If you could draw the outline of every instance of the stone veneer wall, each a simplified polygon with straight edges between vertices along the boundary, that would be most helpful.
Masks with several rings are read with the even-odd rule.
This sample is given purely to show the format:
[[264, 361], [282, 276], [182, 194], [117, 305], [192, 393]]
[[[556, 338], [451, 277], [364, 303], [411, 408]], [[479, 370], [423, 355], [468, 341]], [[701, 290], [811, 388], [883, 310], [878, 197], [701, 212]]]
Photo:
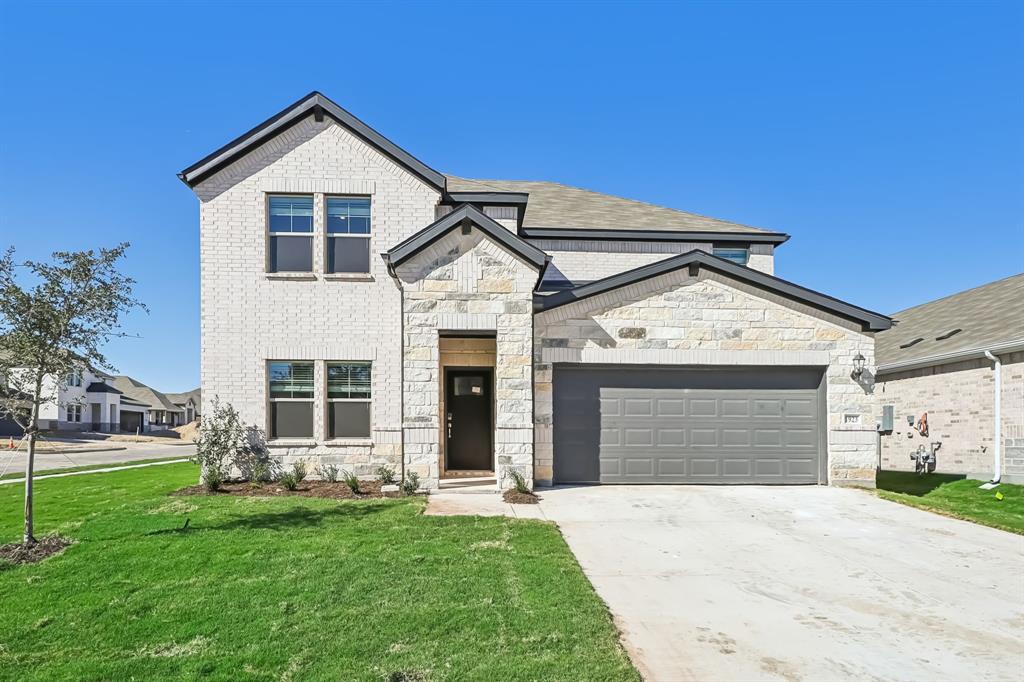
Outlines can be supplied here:
[[[877, 394], [880, 406], [894, 406], [894, 430], [881, 435], [881, 464], [883, 469], [914, 470], [909, 454], [923, 444], [928, 449], [931, 442], [941, 442], [942, 446], [937, 454], [937, 472], [968, 474], [988, 479], [993, 475], [994, 413], [994, 371], [992, 362], [984, 358], [887, 374], [879, 377]], [[1024, 352], [1002, 355], [1001, 397], [1003, 461], [1004, 474], [1024, 476]], [[924, 412], [928, 412], [929, 436], [923, 437], [907, 424], [907, 415], [913, 415], [915, 423]]]
[[467, 236], [456, 229], [395, 269], [403, 291], [404, 418], [403, 426], [406, 467], [419, 473], [425, 488], [437, 487], [440, 474], [439, 331], [495, 331], [495, 470], [500, 485], [508, 486], [504, 470], [514, 466], [532, 483], [533, 446], [531, 365], [532, 351], [532, 291], [537, 279], [537, 270], [493, 242], [475, 226]]
[[[851, 378], [852, 359], [858, 352], [873, 366], [874, 338], [856, 325], [803, 304], [751, 287], [702, 268], [695, 279], [681, 270], [539, 314], [535, 321], [535, 476], [539, 484], [553, 481], [552, 365], [559, 362], [688, 365], [800, 365], [825, 367], [827, 386], [828, 470], [830, 484], [874, 486], [877, 457], [874, 423], [876, 408], [869, 372], [860, 384]], [[644, 338], [625, 338], [622, 329], [644, 327]]]

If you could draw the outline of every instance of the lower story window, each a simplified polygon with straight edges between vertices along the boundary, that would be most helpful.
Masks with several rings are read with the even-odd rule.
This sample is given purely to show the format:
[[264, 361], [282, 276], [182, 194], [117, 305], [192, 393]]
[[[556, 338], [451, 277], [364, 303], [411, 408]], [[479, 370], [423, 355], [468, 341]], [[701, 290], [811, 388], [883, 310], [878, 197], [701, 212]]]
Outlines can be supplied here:
[[327, 370], [328, 437], [333, 439], [352, 438], [369, 438], [371, 434], [371, 364], [367, 362], [328, 362]]
[[270, 405], [270, 438], [313, 438], [314, 377], [313, 362], [273, 361], [268, 364]]
[[82, 414], [82, 406], [79, 404], [69, 404], [67, 407], [67, 421], [76, 423], [81, 422]]

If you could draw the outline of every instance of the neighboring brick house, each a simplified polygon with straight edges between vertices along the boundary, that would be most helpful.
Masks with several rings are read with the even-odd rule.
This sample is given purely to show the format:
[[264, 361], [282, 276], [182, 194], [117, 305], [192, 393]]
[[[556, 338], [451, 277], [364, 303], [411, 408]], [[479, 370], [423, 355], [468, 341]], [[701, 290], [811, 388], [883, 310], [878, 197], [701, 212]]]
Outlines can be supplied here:
[[[883, 412], [892, 412], [892, 424], [883, 424], [880, 439], [880, 465], [882, 469], [914, 470], [911, 453], [923, 445], [929, 451], [934, 443], [942, 443], [936, 454], [936, 470], [989, 481], [996, 473], [996, 453], [998, 449], [1002, 481], [1024, 483], [1024, 274], [1020, 274], [893, 314], [895, 326], [877, 337], [877, 393]], [[996, 371], [999, 375], [999, 440], [996, 429]], [[928, 436], [916, 427], [923, 415], [927, 415]], [[987, 350], [999, 363], [986, 356]]]
[[872, 372], [875, 332], [889, 328], [889, 318], [775, 278], [774, 253], [788, 235], [553, 183], [465, 179], [433, 170], [319, 93], [313, 93], [178, 174], [200, 200], [202, 390], [204, 398], [231, 402], [246, 421], [266, 430], [272, 454], [286, 464], [301, 458], [334, 463], [366, 476], [382, 463], [419, 474], [428, 489], [456, 477], [483, 477], [503, 486], [512, 467], [532, 483], [803, 483], [873, 485], [877, 458]]

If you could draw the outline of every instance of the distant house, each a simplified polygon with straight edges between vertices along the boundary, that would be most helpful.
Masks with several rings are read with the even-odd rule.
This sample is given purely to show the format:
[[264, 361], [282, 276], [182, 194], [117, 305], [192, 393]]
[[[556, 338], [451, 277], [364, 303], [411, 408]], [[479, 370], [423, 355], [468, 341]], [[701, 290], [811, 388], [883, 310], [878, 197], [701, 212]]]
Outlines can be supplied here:
[[1024, 481], [1024, 273], [895, 313], [896, 325], [876, 335], [876, 391], [883, 415], [879, 462], [883, 469], [913, 470], [910, 454], [922, 445], [929, 451], [934, 443], [942, 443], [936, 454], [936, 471], [961, 474], [984, 480], [999, 476], [1006, 482]]
[[111, 378], [112, 385], [126, 397], [133, 405], [141, 408], [145, 413], [149, 428], [141, 430], [167, 429], [182, 425], [187, 422], [185, 409], [175, 404], [168, 395], [156, 390], [129, 376], [120, 375]]
[[184, 411], [184, 423], [190, 423], [200, 418], [201, 414], [201, 388], [196, 388], [191, 391], [180, 393], [172, 393], [166, 394], [167, 398], [175, 405]]

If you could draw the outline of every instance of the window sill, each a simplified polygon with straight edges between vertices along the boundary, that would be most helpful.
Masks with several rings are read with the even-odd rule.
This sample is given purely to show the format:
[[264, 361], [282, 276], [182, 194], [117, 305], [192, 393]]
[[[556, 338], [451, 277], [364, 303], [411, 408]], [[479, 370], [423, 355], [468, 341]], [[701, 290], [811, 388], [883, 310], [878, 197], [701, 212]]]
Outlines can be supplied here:
[[317, 441], [313, 439], [304, 439], [298, 438], [296, 439], [278, 439], [268, 440], [265, 445], [269, 448], [305, 447], [313, 447], [317, 445]]
[[352, 439], [330, 439], [323, 442], [323, 445], [330, 447], [361, 446], [373, 446], [373, 440], [369, 438], [364, 439], [358, 438], [354, 438]]
[[371, 282], [375, 279], [373, 275], [368, 273], [325, 273], [323, 276], [324, 279], [330, 281], [348, 281]]
[[265, 273], [267, 280], [282, 280], [305, 281], [309, 281], [316, 280], [318, 276], [314, 273], [296, 272], [269, 272]]

